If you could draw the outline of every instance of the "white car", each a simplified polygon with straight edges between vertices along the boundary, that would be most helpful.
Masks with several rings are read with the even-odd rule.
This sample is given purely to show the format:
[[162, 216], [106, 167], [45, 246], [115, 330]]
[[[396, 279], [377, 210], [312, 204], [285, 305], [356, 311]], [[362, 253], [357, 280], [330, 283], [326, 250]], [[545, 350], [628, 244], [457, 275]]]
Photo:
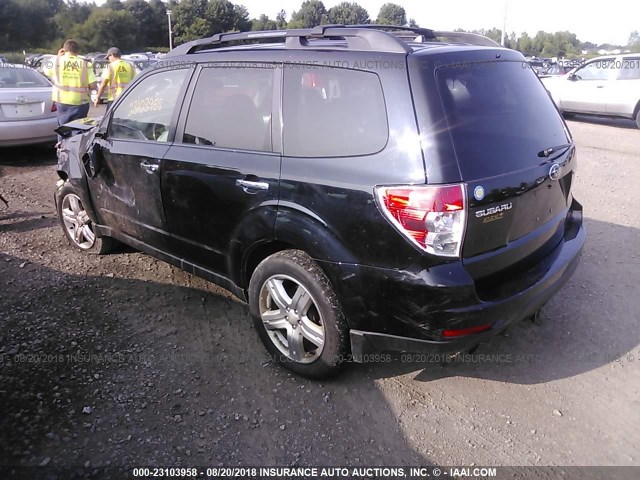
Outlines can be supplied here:
[[55, 143], [57, 138], [55, 130], [58, 126], [56, 114], [56, 108], [52, 100], [52, 91], [53, 87], [49, 80], [35, 70], [22, 65], [4, 64], [0, 70], [0, 147], [44, 143]]
[[627, 54], [594, 58], [581, 66], [560, 77], [543, 78], [541, 80], [561, 112], [571, 114], [577, 113], [613, 117], [620, 117], [634, 119], [640, 129], [640, 54]]

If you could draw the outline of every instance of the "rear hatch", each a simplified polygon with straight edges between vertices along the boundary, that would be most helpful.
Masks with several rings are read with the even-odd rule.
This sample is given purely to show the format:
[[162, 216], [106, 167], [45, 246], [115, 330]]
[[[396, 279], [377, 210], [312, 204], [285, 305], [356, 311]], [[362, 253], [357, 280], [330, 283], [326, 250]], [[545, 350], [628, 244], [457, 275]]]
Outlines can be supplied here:
[[571, 202], [571, 186], [575, 164], [575, 152], [569, 132], [546, 91], [531, 68], [525, 62], [500, 60], [492, 53], [491, 59], [444, 65], [435, 70], [435, 79], [459, 169], [460, 178], [467, 186], [468, 217], [462, 255], [465, 266], [476, 281], [479, 296], [487, 298], [508, 294], [498, 286], [506, 283], [517, 289], [519, 279], [526, 272], [525, 284], [531, 282], [530, 273], [562, 240], [566, 215]]

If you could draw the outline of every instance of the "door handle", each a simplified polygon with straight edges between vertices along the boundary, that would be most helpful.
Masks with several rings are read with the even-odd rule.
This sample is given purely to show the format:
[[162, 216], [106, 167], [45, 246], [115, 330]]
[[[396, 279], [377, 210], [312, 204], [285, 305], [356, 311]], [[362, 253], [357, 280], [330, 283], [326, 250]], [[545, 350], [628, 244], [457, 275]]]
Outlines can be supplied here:
[[597, 85], [596, 88], [604, 88], [604, 85]]
[[265, 191], [269, 189], [269, 183], [265, 182], [252, 181], [239, 179], [236, 182], [236, 186], [241, 186], [246, 193], [256, 193], [256, 191]]
[[141, 161], [140, 165], [148, 174], [152, 174], [159, 170], [159, 166], [160, 165], [148, 163], [146, 160], [142, 162]]

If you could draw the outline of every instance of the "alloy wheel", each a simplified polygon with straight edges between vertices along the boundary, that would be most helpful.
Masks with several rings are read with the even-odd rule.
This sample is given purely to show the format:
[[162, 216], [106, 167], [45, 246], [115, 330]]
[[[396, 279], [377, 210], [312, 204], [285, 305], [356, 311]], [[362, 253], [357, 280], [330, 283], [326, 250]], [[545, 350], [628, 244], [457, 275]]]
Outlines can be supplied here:
[[325, 331], [324, 322], [316, 303], [309, 291], [299, 282], [293, 278], [285, 275], [276, 275], [269, 278], [262, 286], [259, 297], [259, 307], [261, 319], [270, 339], [280, 352], [289, 359], [299, 363], [307, 364], [316, 360], [322, 353], [325, 340]]
[[85, 250], [92, 248], [96, 240], [95, 234], [91, 220], [83, 206], [80, 198], [74, 194], [67, 194], [62, 201], [62, 219], [69, 237], [74, 243], [78, 247]]

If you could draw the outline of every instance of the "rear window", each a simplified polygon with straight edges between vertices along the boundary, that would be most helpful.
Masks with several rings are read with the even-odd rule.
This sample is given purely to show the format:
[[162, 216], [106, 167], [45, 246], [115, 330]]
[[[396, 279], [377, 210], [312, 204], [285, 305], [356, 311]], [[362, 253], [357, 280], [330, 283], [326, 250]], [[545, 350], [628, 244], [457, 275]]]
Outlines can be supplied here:
[[546, 91], [530, 67], [522, 62], [491, 62], [459, 64], [439, 68], [436, 73], [438, 85], [463, 179], [470, 180], [493, 176], [530, 167], [541, 163], [537, 153], [547, 148], [564, 144], [569, 141], [561, 118]]
[[24, 68], [10, 67], [6, 67], [0, 68], [0, 88], [30, 88], [51, 87], [51, 84], [40, 74], [34, 70]]

